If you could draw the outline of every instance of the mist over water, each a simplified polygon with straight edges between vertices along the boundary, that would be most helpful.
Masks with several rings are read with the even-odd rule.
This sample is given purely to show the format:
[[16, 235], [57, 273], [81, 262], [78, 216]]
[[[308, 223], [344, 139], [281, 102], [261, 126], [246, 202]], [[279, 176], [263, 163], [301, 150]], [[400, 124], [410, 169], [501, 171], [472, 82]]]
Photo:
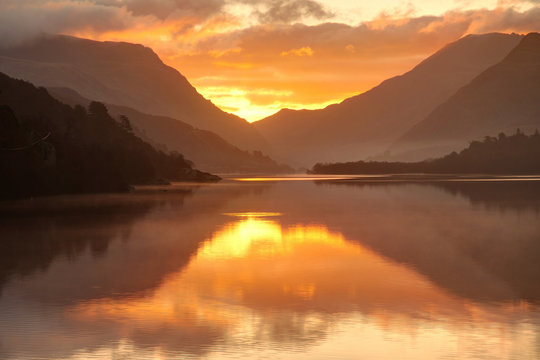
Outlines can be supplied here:
[[535, 359], [540, 358], [540, 180], [518, 181], [392, 181], [323, 179], [298, 181], [275, 180], [253, 181], [227, 180], [219, 184], [190, 186], [178, 185], [168, 191], [150, 190], [122, 195], [54, 197], [0, 204], [0, 359], [217, 359], [242, 358], [301, 359]]

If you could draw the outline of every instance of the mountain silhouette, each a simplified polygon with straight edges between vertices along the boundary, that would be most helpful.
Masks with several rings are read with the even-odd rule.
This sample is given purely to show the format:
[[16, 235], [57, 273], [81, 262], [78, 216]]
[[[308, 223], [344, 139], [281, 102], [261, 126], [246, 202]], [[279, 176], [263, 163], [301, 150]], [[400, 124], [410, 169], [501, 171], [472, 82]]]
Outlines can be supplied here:
[[86, 110], [81, 105], [73, 108], [56, 100], [43, 88], [38, 88], [25, 81], [13, 79], [0, 72], [0, 175], [0, 199], [71, 193], [94, 193], [127, 191], [130, 185], [156, 183], [166, 180], [217, 181], [219, 177], [193, 169], [192, 164], [179, 153], [166, 153], [158, 150], [134, 135], [128, 119], [123, 122], [116, 121], [110, 115], [106, 106], [98, 102], [91, 102]]
[[[242, 150], [228, 142], [218, 135], [210, 131], [199, 129], [181, 121], [169, 117], [145, 114], [129, 107], [107, 104], [110, 113], [117, 118], [123, 115], [128, 117], [134, 129], [134, 133], [157, 148], [164, 151], [177, 151], [194, 163], [198, 169], [215, 173], [280, 173], [293, 171], [288, 166], [278, 164], [268, 157], [257, 151], [251, 152]], [[78, 105], [87, 106], [92, 101], [85, 98], [73, 90], [65, 88], [48, 88], [51, 95], [62, 102], [73, 106]]]
[[491, 33], [482, 35], [470, 35], [448, 45], [422, 62], [409, 72], [384, 81], [378, 86], [364, 93], [321, 110], [283, 110], [274, 115], [255, 123], [257, 128], [273, 147], [276, 154], [287, 159], [291, 159], [304, 166], [309, 166], [318, 161], [342, 161], [355, 160], [380, 153], [417, 123], [423, 120], [430, 112], [483, 71], [500, 61], [518, 44], [522, 37], [520, 35]]
[[517, 128], [529, 133], [540, 127], [540, 33], [530, 33], [500, 62], [483, 72], [439, 106], [421, 122], [416, 125], [390, 148], [393, 153], [403, 152], [402, 159], [409, 160], [437, 156], [445, 152], [463, 147], [471, 139], [486, 135], [494, 136], [501, 132], [513, 132]]
[[184, 76], [175, 69], [164, 64], [150, 48], [135, 44], [119, 42], [101, 42], [60, 35], [44, 35], [27, 43], [9, 48], [0, 48], [0, 71], [14, 77], [29, 81], [38, 86], [71, 88], [86, 98], [107, 103], [131, 107], [141, 112], [175, 118], [198, 128], [214, 132], [236, 146], [244, 150], [266, 150], [266, 143], [254, 127], [240, 117], [224, 112], [200, 95]]

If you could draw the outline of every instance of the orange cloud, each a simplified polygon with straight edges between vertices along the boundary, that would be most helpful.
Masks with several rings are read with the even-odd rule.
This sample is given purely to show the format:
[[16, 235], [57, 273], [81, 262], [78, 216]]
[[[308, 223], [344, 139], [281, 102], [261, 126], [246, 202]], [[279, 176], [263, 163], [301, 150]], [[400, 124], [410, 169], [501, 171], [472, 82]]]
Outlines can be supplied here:
[[[242, 94], [239, 108], [257, 107], [259, 111], [251, 111], [248, 120], [254, 120], [268, 115], [284, 107], [293, 108], [318, 108], [367, 90], [387, 78], [406, 72], [426, 57], [448, 43], [472, 32], [501, 31], [511, 31], [526, 32], [540, 28], [538, 8], [534, 8], [524, 12], [519, 12], [513, 9], [482, 10], [461, 12], [456, 11], [440, 16], [426, 16], [413, 18], [387, 19], [378, 18], [376, 22], [368, 22], [355, 26], [333, 23], [325, 23], [313, 26], [298, 24], [291, 25], [257, 26], [208, 37], [195, 46], [191, 55], [178, 54], [170, 63], [183, 69], [199, 90], [220, 105], [225, 105], [205, 90], [211, 87], [214, 95], [219, 88], [226, 95], [230, 89], [240, 89]], [[203, 49], [213, 48], [223, 42], [242, 50], [225, 54], [219, 59], [228, 64], [250, 64], [249, 69], [244, 68], [239, 69], [219, 63], [208, 64], [207, 54]], [[273, 89], [277, 94], [262, 96], [250, 91], [254, 89]], [[246, 117], [246, 110], [235, 112]], [[288, 93], [284, 97], [278, 93]]]
[[307, 47], [303, 47], [296, 49], [292, 49], [288, 51], [283, 51], [280, 56], [290, 56], [290, 55], [303, 57], [301, 56], [313, 56], [314, 52], [309, 46], [305, 46]]
[[[253, 121], [284, 108], [312, 108], [321, 107], [367, 90], [387, 78], [401, 74], [441, 47], [469, 33], [494, 32], [527, 32], [540, 30], [540, 8], [535, 1], [526, 1], [527, 6], [512, 0], [501, 0], [496, 9], [452, 10], [438, 16], [412, 16], [418, 10], [411, 6], [381, 13], [373, 19], [354, 26], [336, 22], [321, 22], [334, 14], [317, 2], [309, 0], [250, 1], [240, 0], [156, 0], [151, 2], [139, 0], [88, 0], [84, 1], [64, 0], [24, 1], [6, 0], [0, 7], [0, 43], [17, 36], [29, 36], [33, 33], [46, 32], [58, 32], [100, 40], [116, 40], [142, 43], [153, 48], [167, 64], [175, 67], [186, 76], [200, 92], [218, 105]], [[320, 19], [318, 23], [308, 25], [299, 21], [306, 18]]]

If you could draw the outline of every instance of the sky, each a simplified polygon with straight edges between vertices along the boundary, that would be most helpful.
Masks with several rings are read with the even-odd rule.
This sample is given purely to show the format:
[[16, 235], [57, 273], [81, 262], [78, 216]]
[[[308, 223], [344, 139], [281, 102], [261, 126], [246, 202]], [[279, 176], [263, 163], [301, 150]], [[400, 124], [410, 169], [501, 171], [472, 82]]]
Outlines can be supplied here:
[[42, 33], [60, 33], [98, 40], [121, 41], [141, 43], [154, 49], [165, 63], [176, 68], [207, 98], [224, 110], [252, 121], [258, 120], [285, 108], [320, 108], [368, 90], [387, 78], [404, 73], [445, 45], [469, 33], [508, 32], [526, 33], [540, 30], [540, 0], [418, 0], [414, 1], [382, 0], [373, 1], [345, 0], [322, 1], [316, 0], [0, 0], [0, 45], [22, 42]]

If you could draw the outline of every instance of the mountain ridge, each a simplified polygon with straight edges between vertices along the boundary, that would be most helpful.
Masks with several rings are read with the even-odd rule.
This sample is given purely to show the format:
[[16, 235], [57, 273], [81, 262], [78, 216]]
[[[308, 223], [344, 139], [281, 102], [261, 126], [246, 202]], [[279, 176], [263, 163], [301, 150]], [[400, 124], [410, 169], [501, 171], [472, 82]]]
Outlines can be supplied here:
[[156, 149], [133, 134], [130, 129], [112, 118], [103, 103], [91, 102], [86, 110], [81, 106], [71, 107], [53, 98], [43, 87], [39, 88], [26, 81], [14, 79], [0, 72], [0, 174], [0, 199], [75, 193], [121, 192], [129, 190], [129, 185], [148, 184], [169, 181], [219, 181], [219, 177], [194, 169], [191, 163], [178, 153], [167, 154]]
[[[127, 116], [133, 126], [135, 134], [155, 147], [163, 151], [178, 151], [188, 159], [194, 162], [198, 169], [215, 173], [280, 173], [293, 171], [289, 167], [275, 163], [272, 159], [256, 152], [250, 152], [239, 149], [211, 131], [199, 129], [179, 120], [163, 116], [146, 114], [125, 106], [106, 104], [109, 111], [114, 117]], [[62, 102], [72, 106], [78, 105], [87, 106], [92, 101], [83, 97], [74, 90], [65, 88], [47, 88], [50, 94]]]
[[123, 42], [102, 42], [62, 35], [44, 35], [29, 42], [14, 47], [0, 48], [0, 71], [14, 77], [29, 81], [39, 86], [72, 88], [87, 98], [108, 103], [131, 107], [145, 113], [175, 118], [201, 129], [212, 131], [244, 150], [266, 150], [267, 144], [263, 137], [245, 120], [235, 115], [223, 111], [201, 95], [178, 70], [164, 64], [153, 50], [142, 45]]
[[407, 160], [418, 159], [423, 147], [429, 150], [429, 156], [437, 156], [442, 152], [455, 149], [466, 144], [469, 139], [485, 135], [495, 136], [500, 132], [515, 131], [516, 127], [529, 132], [540, 126], [540, 33], [530, 33], [524, 37], [516, 47], [503, 59], [480, 74], [431, 112], [424, 120], [413, 127], [392, 145], [391, 152], [410, 154], [401, 156]]
[[265, 119], [254, 123], [257, 128], [274, 148], [281, 148], [277, 153], [283, 158], [290, 157], [308, 167], [316, 162], [337, 160], [343, 161], [372, 156], [385, 151], [389, 145], [416, 123], [421, 121], [438, 105], [471, 80], [482, 71], [501, 60], [518, 43], [522, 35], [492, 33], [467, 36], [447, 45], [404, 74], [390, 78], [368, 91], [322, 109], [318, 110], [281, 111]]

